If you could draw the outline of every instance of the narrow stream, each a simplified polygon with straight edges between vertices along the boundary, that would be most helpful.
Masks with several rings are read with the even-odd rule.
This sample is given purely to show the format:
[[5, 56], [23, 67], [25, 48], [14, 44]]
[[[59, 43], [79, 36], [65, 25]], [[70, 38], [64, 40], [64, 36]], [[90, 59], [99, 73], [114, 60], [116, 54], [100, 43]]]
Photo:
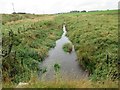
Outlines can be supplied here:
[[[56, 45], [54, 49], [53, 47], [49, 52], [49, 56], [44, 60], [40, 66], [42, 67], [46, 67], [47, 68], [47, 72], [45, 73], [44, 78], [46, 80], [53, 80], [55, 79], [54, 64], [60, 64], [60, 75], [63, 79], [67, 79], [78, 80], [84, 77], [86, 77], [86, 73], [87, 72], [83, 71], [78, 62], [76, 59], [77, 59], [76, 53], [74, 49], [74, 47], [73, 45], [72, 51], [71, 53], [67, 53], [63, 51], [63, 48], [62, 48], [64, 44], [70, 42], [68, 43], [72, 43], [70, 41], [66, 36], [67, 30], [66, 32], [66, 27], [67, 26], [63, 25], [63, 32], [64, 32], [60, 39], [56, 41]], [[40, 75], [41, 77], [41, 74]]]

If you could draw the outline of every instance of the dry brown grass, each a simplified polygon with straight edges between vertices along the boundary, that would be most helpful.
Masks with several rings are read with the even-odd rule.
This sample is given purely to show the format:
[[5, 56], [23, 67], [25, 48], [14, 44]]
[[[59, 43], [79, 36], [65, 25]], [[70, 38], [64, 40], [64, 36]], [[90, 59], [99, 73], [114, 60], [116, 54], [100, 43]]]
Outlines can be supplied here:
[[24, 23], [27, 22], [36, 22], [44, 20], [53, 20], [55, 18], [55, 14], [54, 16], [52, 15], [44, 15], [46, 16], [42, 16], [31, 19], [24, 19], [15, 21], [7, 22], [6, 25], [9, 25], [16, 24], [24, 22]]
[[87, 79], [75, 80], [64, 80], [60, 79], [53, 81], [47, 81], [41, 80], [43, 81], [38, 80], [36, 77], [32, 77], [28, 84], [29, 85], [25, 85], [21, 87], [18, 88], [118, 88], [118, 81], [104, 80], [106, 81], [97, 81], [93, 82], [93, 81]]
[[27, 85], [20, 87], [18, 88], [118, 88], [118, 87], [117, 83], [111, 81], [97, 82], [93, 82], [89, 80], [85, 80], [75, 81], [70, 80], [68, 81], [50, 81], [44, 82], [40, 81], [32, 82]]

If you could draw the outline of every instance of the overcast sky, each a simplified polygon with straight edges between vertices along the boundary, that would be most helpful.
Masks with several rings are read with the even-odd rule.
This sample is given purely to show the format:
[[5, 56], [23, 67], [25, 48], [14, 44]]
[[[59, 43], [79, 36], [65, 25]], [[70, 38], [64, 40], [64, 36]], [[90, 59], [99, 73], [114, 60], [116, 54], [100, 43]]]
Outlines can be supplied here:
[[74, 10], [80, 10], [78, 11], [84, 10], [88, 10], [86, 11], [93, 10], [102, 10], [113, 9], [117, 9], [118, 7], [118, 1], [120, 0], [0, 0], [0, 13], [12, 13], [13, 11], [12, 3], [14, 3], [14, 7], [16, 12], [24, 12], [29, 13], [44, 14], [50, 14], [54, 13], [67, 12]]

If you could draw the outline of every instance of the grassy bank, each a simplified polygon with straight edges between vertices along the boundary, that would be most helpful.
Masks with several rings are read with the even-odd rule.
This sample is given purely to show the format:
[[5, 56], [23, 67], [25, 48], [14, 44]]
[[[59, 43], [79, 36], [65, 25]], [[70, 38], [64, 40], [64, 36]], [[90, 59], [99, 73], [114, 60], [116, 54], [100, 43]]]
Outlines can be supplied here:
[[[117, 88], [118, 86], [118, 81], [117, 83], [118, 75], [118, 70], [117, 65], [118, 59], [117, 55], [118, 51], [118, 16], [117, 11], [103, 11], [102, 12], [98, 12], [76, 13], [72, 13], [53, 15], [44, 15], [46, 16], [38, 15], [36, 16], [32, 15], [20, 16], [24, 18], [22, 18], [18, 19], [19, 15], [15, 16], [7, 15], [3, 15], [3, 19], [4, 23], [2, 27], [2, 32], [3, 38], [2, 36], [3, 41], [2, 46], [3, 46], [2, 50], [3, 54], [3, 81], [4, 87], [17, 87], [15, 86], [17, 85], [13, 83], [25, 82], [29, 82], [29, 85], [23, 87], [28, 88], [104, 88], [102, 87], [111, 88]], [[31, 78], [31, 74], [32, 74], [39, 70], [38, 66], [40, 62], [44, 60], [45, 57], [47, 57], [49, 49], [55, 46], [55, 41], [61, 36], [62, 32], [62, 24], [66, 22], [67, 31], [67, 35], [73, 44], [75, 48], [75, 50], [77, 54], [78, 60], [81, 66], [88, 71], [90, 75], [89, 80], [71, 81], [73, 80], [65, 81], [60, 81], [46, 82], [38, 81], [36, 77]], [[67, 46], [63, 46], [65, 51], [68, 51], [69, 47], [69, 45], [65, 45]], [[11, 21], [11, 17], [15, 18], [15, 20]]]
[[14, 84], [14, 85], [9, 83], [5, 85], [4, 84], [4, 88], [16, 88], [14, 87], [21, 88], [59, 88], [63, 89], [68, 88], [118, 88], [118, 81], [114, 81], [113, 83], [113, 81], [108, 79], [100, 81], [95, 82], [91, 80], [82, 79], [80, 80], [69, 80], [71, 79], [67, 80], [57, 79], [54, 81], [39, 81], [36, 77], [32, 77], [31, 80], [26, 84], [28, 85], [19, 85], [19, 86]]
[[53, 82], [55, 81], [51, 82], [47, 81], [49, 82], [40, 82], [40, 81], [36, 83], [30, 83], [29, 85], [21, 87], [24, 88], [64, 88], [62, 89], [67, 88], [118, 88], [118, 84], [117, 86], [118, 82], [114, 83], [114, 82], [108, 80], [99, 82], [94, 82], [86, 80], [75, 81], [71, 80], [69, 81], [65, 81]]
[[[47, 15], [43, 17], [44, 16], [38, 16], [30, 15], [20, 16], [16, 14], [14, 15], [3, 15], [3, 21], [5, 21], [5, 22], [2, 27], [2, 43], [3, 61], [3, 81], [6, 82], [11, 82], [18, 83], [24, 81], [29, 81], [31, 76], [31, 73], [35, 73], [34, 72], [39, 70], [38, 65], [39, 65], [41, 61], [43, 61], [48, 54], [49, 49], [55, 46], [55, 41], [61, 36], [62, 32], [62, 30], [61, 23], [59, 23], [55, 21], [53, 16], [49, 16]], [[19, 17], [28, 17], [26, 18], [22, 18], [20, 22], [18, 18]], [[14, 21], [11, 21], [11, 17], [15, 18], [13, 19], [12, 20]], [[45, 19], [43, 18], [47, 18], [47, 20]]]
[[64, 14], [60, 15], [59, 20], [60, 18], [62, 19], [63, 17], [63, 21], [66, 22], [67, 29], [68, 31], [67, 35], [70, 39], [74, 45], [77, 53], [78, 59], [80, 64], [83, 68], [88, 70], [92, 79], [95, 80], [103, 80], [108, 78], [117, 79], [118, 77], [118, 69], [117, 67], [118, 59], [117, 55], [118, 51], [118, 16], [117, 11], [104, 11], [100, 12], [94, 12], [82, 13]]

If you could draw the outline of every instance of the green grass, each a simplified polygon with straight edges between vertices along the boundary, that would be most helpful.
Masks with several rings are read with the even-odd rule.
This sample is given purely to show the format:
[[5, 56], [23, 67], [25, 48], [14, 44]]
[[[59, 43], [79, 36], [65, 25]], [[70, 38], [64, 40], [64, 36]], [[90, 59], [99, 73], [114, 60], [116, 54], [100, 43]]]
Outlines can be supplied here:
[[63, 14], [59, 15], [58, 19], [62, 19], [66, 24], [68, 32], [67, 35], [70, 39], [74, 45], [75, 47], [76, 53], [77, 51], [78, 60], [80, 64], [83, 68], [88, 70], [90, 74], [90, 78], [94, 79], [92, 80], [97, 80], [101, 79], [103, 80], [108, 78], [117, 79], [118, 77], [118, 70], [117, 65], [118, 59], [117, 55], [118, 47], [118, 16], [117, 11], [104, 11], [100, 12], [93, 12], [83, 13]]
[[55, 81], [49, 82], [51, 81], [45, 82], [39, 82], [41, 81], [37, 82], [31, 83], [29, 85], [21, 87], [24, 88], [64, 88], [62, 89], [67, 88], [118, 88], [117, 83], [109, 81], [102, 82], [104, 81], [100, 82], [93, 82], [85, 80], [75, 81], [69, 80], [71, 81], [61, 81], [57, 82], [59, 81]]
[[19, 86], [16, 84], [11, 83], [7, 83], [3, 84], [3, 88], [17, 88], [15, 87], [20, 88], [60, 88], [64, 89], [69, 88], [118, 88], [118, 82], [117, 80], [115, 81], [110, 80], [110, 79], [95, 81], [90, 80], [86, 79], [76, 80], [70, 80], [70, 79], [68, 80], [64, 79], [64, 80], [59, 78], [55, 78], [57, 79], [53, 81], [47, 81], [41, 80], [43, 81], [38, 80], [37, 76], [32, 75], [32, 76], [29, 82], [28, 83], [27, 81], [28, 85], [23, 85]]
[[85, 80], [75, 81], [69, 80], [71, 81], [67, 81], [55, 82], [50, 82], [44, 83], [46, 82], [40, 82], [36, 84], [31, 84], [28, 86], [25, 87], [32, 88], [36, 87], [39, 88], [118, 88], [117, 83], [109, 81], [105, 81], [104, 83], [104, 81], [95, 83], [90, 81]]
[[23, 14], [25, 15], [21, 14], [2, 14], [2, 24], [5, 24], [9, 22], [14, 22], [19, 20], [30, 19], [34, 19], [38, 17], [43, 17], [43, 15], [39, 15], [29, 14]]
[[[4, 57], [3, 58], [3, 81], [8, 82], [12, 81], [13, 82], [18, 83], [24, 81], [29, 81], [31, 75], [31, 71], [37, 71], [39, 70], [38, 66], [42, 60], [43, 61], [48, 54], [49, 49], [55, 46], [55, 41], [60, 38], [60, 37], [62, 33], [62, 28], [58, 28], [61, 23], [57, 22], [55, 22], [53, 16], [51, 20], [47, 19], [49, 20], [40, 21], [42, 20], [34, 21], [33, 18], [30, 22], [28, 19], [26, 19], [20, 23], [15, 23], [19, 21], [14, 21], [14, 23], [7, 23], [4, 25], [3, 26], [2, 30], [3, 38], [2, 36], [3, 44], [2, 49]], [[7, 15], [6, 18], [11, 18], [11, 15]], [[37, 18], [41, 18], [41, 16], [37, 16]], [[16, 17], [18, 17], [17, 14]], [[25, 17], [24, 14], [23, 17]], [[10, 20], [6, 21], [9, 22], [9, 21]], [[48, 17], [47, 15], [46, 18]], [[28, 16], [29, 18], [29, 15]], [[43, 16], [42, 17], [43, 19]], [[44, 17], [45, 19], [45, 16]]]
[[71, 53], [72, 51], [72, 44], [71, 43], [67, 43], [63, 45], [63, 50], [66, 52]]
[[[107, 11], [94, 12], [78, 13], [68, 13], [64, 14], [39, 16], [39, 15], [36, 16], [32, 15], [24, 16], [15, 15], [17, 16], [7, 15], [3, 15], [3, 23], [2, 27], [3, 43], [2, 47], [3, 54], [7, 54], [3, 59], [3, 75], [4, 87], [11, 87], [11, 86], [15, 87], [15, 83], [24, 82], [30, 82], [28, 86], [24, 86], [29, 88], [33, 87], [38, 88], [36, 87], [45, 88], [76, 88], [80, 87], [87, 88], [85, 87], [91, 88], [89, 87], [96, 88], [106, 87], [108, 88], [113, 87], [113, 88], [118, 86], [119, 85], [115, 82], [118, 78], [118, 69], [117, 65], [118, 59], [117, 55], [118, 51], [118, 15], [116, 10], [111, 10]], [[90, 76], [89, 75], [89, 80], [77, 81], [68, 80], [70, 81], [53, 82], [43, 82], [35, 80], [30, 81], [31, 79], [31, 72], [36, 73], [32, 71], [37, 71], [39, 70], [38, 65], [41, 61], [43, 61], [45, 57], [47, 57], [48, 52], [51, 48], [55, 46], [55, 41], [61, 37], [62, 33], [62, 25], [65, 21], [67, 29], [67, 35], [74, 46], [77, 54], [78, 60], [80, 65], [89, 72]], [[63, 46], [63, 50], [68, 51], [71, 46], [67, 44]], [[13, 17], [14, 19], [11, 18]], [[22, 17], [24, 18], [19, 18]]]
[[76, 80], [78, 81], [74, 80], [62, 80], [58, 79], [60, 80], [50, 81], [40, 81], [34, 77], [32, 78], [31, 79], [28, 83], [28, 85], [24, 85], [18, 86], [19, 85], [14, 85], [11, 83], [12, 84], [8, 83], [10, 84], [6, 84], [2, 87], [5, 88], [16, 88], [14, 87], [21, 88], [59, 88], [63, 89], [70, 88], [117, 88], [115, 89], [119, 88], [118, 85], [118, 81], [105, 80], [103, 81], [104, 80], [100, 81], [94, 82], [90, 80], [82, 79], [84, 80]]

